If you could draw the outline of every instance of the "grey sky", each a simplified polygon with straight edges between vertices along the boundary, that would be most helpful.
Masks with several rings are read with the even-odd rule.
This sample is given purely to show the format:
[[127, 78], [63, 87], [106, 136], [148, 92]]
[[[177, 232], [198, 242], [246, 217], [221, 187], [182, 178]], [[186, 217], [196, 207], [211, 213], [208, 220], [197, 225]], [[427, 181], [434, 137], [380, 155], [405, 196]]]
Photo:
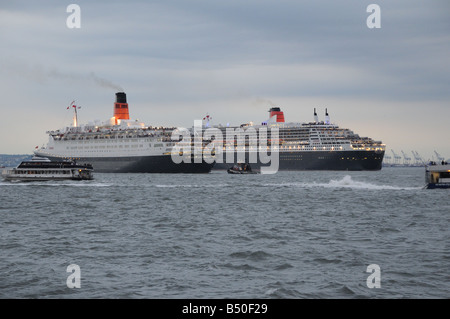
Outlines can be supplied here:
[[[333, 121], [362, 135], [381, 140], [398, 152], [416, 150], [428, 159], [434, 150], [450, 158], [450, 126], [447, 121], [450, 116], [450, 23], [448, 17], [450, 2], [442, 0], [363, 1], [359, 0], [297, 1], [253, 0], [247, 1], [179, 0], [170, 1], [0, 1], [0, 80], [2, 96], [0, 104], [3, 114], [0, 120], [0, 153], [31, 153], [35, 146], [47, 142], [45, 131], [70, 125], [71, 115], [65, 108], [74, 99], [81, 105], [80, 121], [105, 120], [112, 116], [112, 107], [117, 89], [121, 88], [127, 93], [131, 116], [152, 125], [190, 126], [208, 112], [216, 124], [239, 124], [250, 121], [259, 122], [266, 119], [269, 106], [276, 103], [284, 110], [287, 121], [310, 121], [315, 106], [322, 118], [326, 106]], [[66, 8], [71, 2], [81, 6], [81, 29], [68, 29]], [[381, 29], [367, 29], [367, 5], [375, 3], [381, 6]]]

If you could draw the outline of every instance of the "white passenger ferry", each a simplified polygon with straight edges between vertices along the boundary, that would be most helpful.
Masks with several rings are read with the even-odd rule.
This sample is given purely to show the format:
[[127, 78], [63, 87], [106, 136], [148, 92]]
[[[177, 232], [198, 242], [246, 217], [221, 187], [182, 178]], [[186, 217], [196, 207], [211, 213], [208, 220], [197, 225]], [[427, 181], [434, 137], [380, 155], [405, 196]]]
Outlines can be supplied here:
[[47, 158], [38, 157], [34, 156], [30, 161], [24, 161], [15, 168], [9, 169], [4, 169], [2, 172], [2, 176], [5, 180], [12, 181], [37, 181], [60, 180], [89, 180], [93, 179], [93, 168], [91, 164], [86, 164], [80, 165], [73, 161], [51, 161]]

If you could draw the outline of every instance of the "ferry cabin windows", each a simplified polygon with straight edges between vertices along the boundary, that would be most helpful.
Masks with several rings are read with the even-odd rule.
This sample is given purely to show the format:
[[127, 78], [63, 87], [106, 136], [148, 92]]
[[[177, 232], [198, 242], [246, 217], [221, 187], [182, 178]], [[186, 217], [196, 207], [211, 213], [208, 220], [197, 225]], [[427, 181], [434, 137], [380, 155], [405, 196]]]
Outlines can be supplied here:
[[69, 170], [18, 170], [14, 172], [19, 175], [64, 175], [71, 174], [71, 171]]

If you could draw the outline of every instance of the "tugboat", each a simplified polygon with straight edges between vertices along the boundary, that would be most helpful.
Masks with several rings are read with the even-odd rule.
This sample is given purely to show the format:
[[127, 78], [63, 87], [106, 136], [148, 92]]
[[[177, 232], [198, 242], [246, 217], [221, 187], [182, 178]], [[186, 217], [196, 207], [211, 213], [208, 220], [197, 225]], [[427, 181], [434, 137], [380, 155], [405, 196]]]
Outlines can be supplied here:
[[238, 163], [228, 169], [227, 172], [230, 174], [257, 174], [257, 172], [253, 171], [249, 163]]
[[6, 169], [2, 171], [2, 176], [5, 180], [12, 181], [37, 181], [60, 180], [93, 180], [93, 168], [91, 164], [84, 164], [82, 165], [78, 164], [74, 161], [51, 161], [47, 158], [34, 156], [30, 161], [24, 161], [15, 168], [8, 170]]
[[426, 183], [425, 188], [427, 189], [446, 188], [450, 188], [450, 165], [445, 161], [443, 161], [439, 164], [433, 161], [426, 166]]

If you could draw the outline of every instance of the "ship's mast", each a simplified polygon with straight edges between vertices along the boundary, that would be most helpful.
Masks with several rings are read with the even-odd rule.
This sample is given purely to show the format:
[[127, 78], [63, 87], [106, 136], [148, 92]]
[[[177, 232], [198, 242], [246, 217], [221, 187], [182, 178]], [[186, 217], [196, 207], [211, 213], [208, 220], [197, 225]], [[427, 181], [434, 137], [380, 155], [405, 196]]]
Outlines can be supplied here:
[[78, 122], [77, 113], [77, 108], [78, 108], [75, 104], [74, 105], [75, 101], [72, 101], [70, 105], [66, 108], [69, 109], [71, 107], [73, 107], [74, 111], [73, 122], [73, 127], [77, 127]]
[[78, 120], [77, 117], [77, 109], [76, 105], [73, 105], [74, 109], [74, 117], [73, 122], [74, 120], [73, 125], [75, 127], [77, 127]]

